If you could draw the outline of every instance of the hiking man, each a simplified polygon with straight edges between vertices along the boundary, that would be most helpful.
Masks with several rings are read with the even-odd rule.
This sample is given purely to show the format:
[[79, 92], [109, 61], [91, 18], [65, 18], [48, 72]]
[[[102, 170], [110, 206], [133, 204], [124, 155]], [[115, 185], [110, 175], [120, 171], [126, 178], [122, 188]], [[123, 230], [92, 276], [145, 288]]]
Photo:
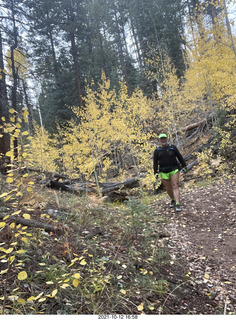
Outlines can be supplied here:
[[167, 137], [166, 133], [162, 133], [157, 137], [159, 138], [160, 146], [155, 149], [154, 153], [153, 162], [154, 174], [157, 180], [159, 172], [161, 177], [165, 188], [171, 200], [170, 206], [171, 208], [175, 207], [176, 212], [181, 211], [180, 200], [179, 181], [179, 177], [181, 166], [182, 166], [184, 172], [187, 172], [186, 164], [182, 156], [176, 146], [168, 144]]

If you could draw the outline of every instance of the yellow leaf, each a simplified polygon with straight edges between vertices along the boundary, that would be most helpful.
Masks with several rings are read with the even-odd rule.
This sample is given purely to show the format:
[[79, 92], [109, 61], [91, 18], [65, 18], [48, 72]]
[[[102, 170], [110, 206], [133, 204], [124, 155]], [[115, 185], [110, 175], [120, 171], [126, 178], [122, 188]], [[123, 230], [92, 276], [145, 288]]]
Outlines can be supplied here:
[[55, 283], [51, 281], [47, 281], [46, 284], [53, 284]]
[[37, 300], [38, 299], [43, 295], [43, 292], [41, 292], [35, 299]]
[[5, 197], [7, 194], [8, 196], [8, 193], [4, 193], [0, 195], [0, 198]]
[[21, 128], [21, 126], [18, 122], [16, 125], [17, 128]]
[[144, 306], [142, 302], [139, 306], [137, 306], [138, 311], [142, 311], [144, 308]]
[[13, 250], [13, 248], [10, 248], [6, 250], [5, 253], [8, 254], [12, 252]]
[[31, 187], [27, 187], [27, 192], [33, 192], [33, 189]]
[[[4, 202], [7, 202], [11, 197], [9, 194], [4, 200]], [[8, 217], [9, 217], [9, 216], [8, 215]]]
[[13, 114], [14, 113], [16, 112], [12, 107], [9, 111], [9, 113]]
[[25, 305], [26, 301], [23, 299], [19, 298], [18, 297], [17, 302], [23, 305]]
[[42, 302], [46, 300], [46, 298], [42, 298], [37, 301]]
[[65, 288], [70, 287], [70, 285], [65, 283], [59, 287], [63, 288], [61, 289], [67, 289]]
[[17, 211], [11, 214], [12, 216], [17, 215], [22, 211], [20, 210]]
[[22, 237], [22, 241], [27, 244], [28, 244], [28, 238], [24, 237]]
[[11, 177], [8, 177], [6, 180], [7, 183], [11, 183], [15, 180]]
[[18, 254], [22, 254], [26, 252], [26, 251], [22, 249], [15, 252]]
[[8, 272], [8, 269], [7, 269], [0, 271], [0, 274], [4, 274]]
[[147, 307], [152, 311], [154, 310], [154, 307], [152, 306]]
[[10, 229], [15, 229], [15, 223], [14, 222], [10, 224]]
[[30, 133], [28, 131], [24, 131], [23, 133], [22, 131], [22, 135], [28, 135]]
[[4, 227], [6, 224], [5, 222], [0, 222], [0, 228]]
[[27, 273], [24, 271], [23, 271], [19, 273], [18, 276], [18, 280], [22, 281], [23, 280], [27, 279]]
[[126, 294], [126, 290], [122, 289], [121, 288], [120, 292], [125, 295]]
[[4, 123], [6, 121], [5, 117], [1, 117], [1, 119]]
[[204, 278], [206, 279], [210, 279], [210, 275], [206, 273], [205, 272]]
[[36, 300], [34, 299], [37, 299], [33, 296], [30, 297], [26, 300], [29, 302]]
[[28, 177], [28, 173], [27, 173], [22, 176], [24, 177]]
[[26, 219], [30, 220], [31, 218], [32, 217], [28, 214], [23, 214], [23, 217]]
[[80, 274], [78, 273], [76, 273], [71, 276], [76, 279], [80, 279]]
[[58, 291], [56, 288], [54, 291], [53, 289], [51, 296], [52, 298], [55, 297]]
[[84, 259], [80, 261], [80, 265], [86, 265], [87, 264], [85, 260], [86, 259]]
[[79, 284], [79, 280], [78, 279], [74, 279], [73, 281], [73, 285], [76, 289], [77, 288]]

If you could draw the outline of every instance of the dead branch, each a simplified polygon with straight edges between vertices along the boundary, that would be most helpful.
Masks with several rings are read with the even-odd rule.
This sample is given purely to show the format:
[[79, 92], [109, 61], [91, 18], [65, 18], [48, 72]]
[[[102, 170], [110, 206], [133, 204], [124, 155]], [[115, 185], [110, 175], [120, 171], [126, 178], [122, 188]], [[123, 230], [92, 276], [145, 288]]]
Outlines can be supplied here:
[[[47, 232], [62, 232], [62, 230], [61, 228], [57, 226], [53, 226], [53, 225], [38, 221], [29, 219], [25, 219], [21, 217], [13, 216], [9, 216], [8, 220], [13, 221], [16, 223], [21, 224], [25, 226], [33, 227], [43, 229]], [[0, 218], [2, 219], [6, 217], [6, 215], [1, 213], [0, 214]]]

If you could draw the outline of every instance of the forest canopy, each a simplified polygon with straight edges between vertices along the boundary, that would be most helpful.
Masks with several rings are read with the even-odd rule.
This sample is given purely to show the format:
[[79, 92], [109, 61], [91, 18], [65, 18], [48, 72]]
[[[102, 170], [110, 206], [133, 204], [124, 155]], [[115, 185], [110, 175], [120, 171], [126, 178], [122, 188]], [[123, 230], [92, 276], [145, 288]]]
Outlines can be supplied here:
[[0, 4], [1, 17], [0, 40], [0, 65], [1, 77], [0, 82], [1, 138], [0, 144], [3, 168], [9, 161], [6, 153], [20, 159], [27, 148], [27, 164], [44, 169], [60, 171], [72, 176], [77, 175], [88, 178], [93, 174], [97, 174], [103, 178], [109, 176], [111, 170], [121, 173], [124, 166], [119, 159], [127, 156], [142, 169], [151, 173], [150, 160], [146, 156], [152, 152], [152, 142], [158, 132], [165, 130], [173, 143], [181, 147], [181, 130], [193, 122], [206, 119], [208, 126], [213, 126], [220, 142], [227, 131], [229, 140], [235, 123], [235, 65], [236, 61], [235, 38], [233, 31], [233, 23], [228, 12], [231, 2], [221, 1], [171, 1], [134, 0], [126, 1], [108, 0], [70, 1], [64, 0], [48, 1], [14, 0], [8, 1], [2, 0]]

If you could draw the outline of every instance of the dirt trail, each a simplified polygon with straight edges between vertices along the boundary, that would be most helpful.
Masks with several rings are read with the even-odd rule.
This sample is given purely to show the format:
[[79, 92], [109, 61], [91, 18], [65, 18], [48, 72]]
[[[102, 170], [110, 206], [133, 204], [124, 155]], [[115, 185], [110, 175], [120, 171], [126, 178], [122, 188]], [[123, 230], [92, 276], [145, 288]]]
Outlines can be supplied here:
[[196, 285], [200, 286], [206, 296], [213, 300], [221, 306], [221, 310], [226, 314], [236, 314], [236, 179], [235, 177], [230, 180], [216, 183], [207, 187], [203, 187], [189, 190], [182, 190], [181, 196], [183, 209], [180, 213], [176, 213], [173, 209], [168, 208], [169, 200], [166, 198], [162, 200], [158, 211], [159, 214], [167, 217], [168, 222], [165, 229], [170, 233], [169, 244], [169, 249], [172, 255], [177, 259], [184, 259], [189, 278]]

